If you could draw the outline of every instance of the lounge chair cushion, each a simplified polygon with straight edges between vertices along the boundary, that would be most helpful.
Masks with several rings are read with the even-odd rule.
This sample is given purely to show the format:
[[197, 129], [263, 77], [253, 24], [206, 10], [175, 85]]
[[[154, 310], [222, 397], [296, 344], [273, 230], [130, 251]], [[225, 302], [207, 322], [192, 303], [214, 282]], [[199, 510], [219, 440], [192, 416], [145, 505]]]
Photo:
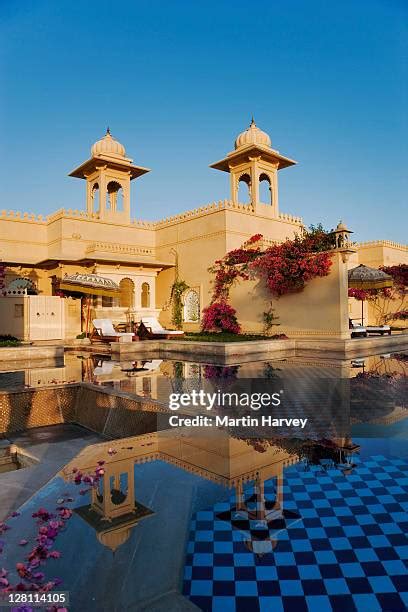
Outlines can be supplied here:
[[114, 328], [112, 321], [109, 319], [93, 319], [93, 324], [102, 337], [106, 336], [111, 337], [118, 337], [116, 338], [125, 337], [133, 337], [134, 335], [133, 333], [123, 332], [117, 332]]
[[367, 331], [390, 331], [390, 326], [386, 325], [382, 325], [378, 326], [366, 326]]
[[184, 331], [168, 330], [162, 327], [158, 320], [154, 317], [142, 317], [141, 321], [146, 327], [150, 329], [153, 335], [183, 335]]

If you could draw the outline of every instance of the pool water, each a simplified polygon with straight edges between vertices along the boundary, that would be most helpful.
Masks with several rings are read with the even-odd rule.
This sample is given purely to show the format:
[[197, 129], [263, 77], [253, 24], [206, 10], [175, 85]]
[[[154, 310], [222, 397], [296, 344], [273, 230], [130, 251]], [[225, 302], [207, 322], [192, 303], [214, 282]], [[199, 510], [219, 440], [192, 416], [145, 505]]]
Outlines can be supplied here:
[[[10, 584], [17, 584], [16, 563], [23, 562], [36, 542], [38, 527], [32, 516], [40, 506], [57, 515], [61, 505], [73, 511], [54, 541], [58, 559], [48, 558], [41, 567], [45, 580], [61, 579], [60, 590], [70, 591], [70, 611], [121, 612], [125, 610], [183, 610], [187, 601], [204, 611], [242, 612], [401, 611], [408, 609], [408, 422], [406, 407], [406, 356], [374, 356], [351, 363], [312, 363], [297, 359], [232, 365], [204, 364], [167, 360], [150, 360], [135, 364], [110, 363], [100, 356], [87, 357], [71, 355], [66, 358], [63, 375], [57, 380], [69, 382], [76, 371], [79, 379], [153, 397], [161, 389], [186, 391], [205, 380], [226, 381], [241, 377], [313, 380], [323, 372], [325, 379], [351, 378], [352, 397], [348, 430], [332, 439], [310, 439], [243, 437], [225, 428], [211, 432], [198, 428], [167, 430], [88, 446], [21, 507], [19, 515], [6, 520], [10, 530], [0, 534], [0, 566], [9, 569]], [[50, 381], [54, 373], [27, 369], [0, 379], [0, 384], [30, 382]], [[93, 474], [98, 461], [103, 461], [104, 473], [94, 489], [74, 482], [75, 474]], [[167, 382], [167, 387], [154, 384], [158, 379]]]

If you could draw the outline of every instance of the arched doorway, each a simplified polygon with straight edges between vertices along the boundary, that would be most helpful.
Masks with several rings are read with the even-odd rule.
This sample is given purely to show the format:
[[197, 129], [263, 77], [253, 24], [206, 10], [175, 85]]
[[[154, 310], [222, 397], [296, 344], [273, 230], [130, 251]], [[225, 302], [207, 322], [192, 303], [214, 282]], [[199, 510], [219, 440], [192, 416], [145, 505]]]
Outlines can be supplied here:
[[135, 288], [134, 283], [130, 278], [124, 278], [119, 282], [120, 294], [120, 306], [125, 308], [132, 309], [134, 306], [134, 292]]

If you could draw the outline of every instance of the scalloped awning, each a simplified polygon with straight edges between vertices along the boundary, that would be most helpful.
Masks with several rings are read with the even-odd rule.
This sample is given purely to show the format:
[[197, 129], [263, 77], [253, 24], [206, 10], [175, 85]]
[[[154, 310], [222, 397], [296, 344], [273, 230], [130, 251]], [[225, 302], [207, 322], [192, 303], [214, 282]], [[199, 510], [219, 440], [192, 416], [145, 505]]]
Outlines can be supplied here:
[[77, 274], [67, 275], [60, 281], [60, 289], [64, 291], [68, 291], [91, 295], [114, 296], [119, 295], [120, 290], [119, 286], [111, 279], [93, 274], [87, 274], [75, 273]]

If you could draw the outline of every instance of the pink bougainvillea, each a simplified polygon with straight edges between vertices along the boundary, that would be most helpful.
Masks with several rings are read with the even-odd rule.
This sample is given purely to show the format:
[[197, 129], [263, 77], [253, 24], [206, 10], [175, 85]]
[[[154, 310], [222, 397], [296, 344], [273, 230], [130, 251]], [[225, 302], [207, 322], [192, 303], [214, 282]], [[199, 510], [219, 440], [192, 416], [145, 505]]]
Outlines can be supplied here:
[[203, 314], [202, 327], [203, 331], [227, 332], [236, 334], [240, 332], [240, 326], [236, 317], [236, 310], [224, 301], [219, 302], [214, 302], [209, 306], [203, 310]]
[[255, 272], [257, 276], [264, 279], [271, 294], [277, 297], [302, 290], [308, 281], [314, 278], [326, 276], [329, 272], [332, 262], [330, 252], [310, 252], [308, 242], [296, 239], [287, 241], [279, 245], [274, 245], [270, 247], [250, 264], [250, 270]]
[[320, 229], [307, 232], [281, 244], [275, 244], [262, 251], [257, 244], [262, 239], [262, 234], [256, 234], [245, 243], [245, 248], [236, 249], [227, 253], [223, 259], [216, 261], [214, 266], [209, 270], [215, 274], [213, 301], [227, 301], [230, 290], [236, 280], [247, 280], [251, 278], [263, 279], [272, 295], [277, 297], [290, 293], [302, 290], [307, 282], [314, 278], [326, 276], [329, 272], [332, 262], [329, 246], [330, 234]]
[[320, 225], [304, 231], [302, 235], [281, 244], [273, 244], [265, 250], [261, 250], [262, 234], [256, 234], [246, 241], [243, 247], [230, 251], [221, 259], [217, 260], [210, 270], [214, 275], [212, 304], [204, 310], [204, 315], [202, 327], [204, 331], [228, 331], [234, 333], [239, 333], [239, 325], [236, 318], [236, 312], [227, 303], [231, 289], [238, 280], [258, 279], [264, 281], [272, 296], [279, 297], [289, 293], [302, 291], [308, 281], [318, 277], [328, 276], [332, 262], [331, 254], [332, 242], [332, 234], [325, 231]]
[[373, 300], [379, 297], [387, 298], [391, 297], [391, 289], [389, 288], [369, 289], [365, 289], [349, 288], [348, 292], [348, 296], [354, 298], [359, 301]]

